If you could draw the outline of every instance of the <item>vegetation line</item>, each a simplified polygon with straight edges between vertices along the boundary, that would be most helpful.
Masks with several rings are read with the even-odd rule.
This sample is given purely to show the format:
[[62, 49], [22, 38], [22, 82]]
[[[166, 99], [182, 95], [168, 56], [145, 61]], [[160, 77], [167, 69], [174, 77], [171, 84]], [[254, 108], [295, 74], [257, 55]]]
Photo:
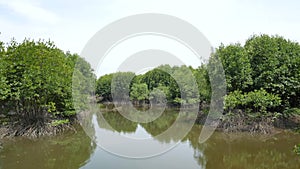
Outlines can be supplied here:
[[[162, 65], [142, 75], [136, 75], [131, 72], [119, 72], [105, 75], [97, 79], [88, 63], [78, 55], [60, 50], [50, 41], [37, 41], [25, 39], [22, 43], [18, 43], [14, 40], [7, 44], [0, 42], [0, 122], [1, 128], [9, 128], [10, 134], [15, 135], [42, 135], [46, 133], [55, 133], [59, 127], [68, 125], [76, 119], [76, 110], [84, 109], [89, 100], [91, 94], [91, 90], [95, 85], [97, 100], [104, 105], [113, 100], [113, 93], [118, 93], [114, 100], [121, 103], [129, 101], [137, 106], [143, 106], [151, 104], [159, 106], [165, 104], [171, 107], [182, 106], [187, 107], [200, 106], [198, 123], [201, 122], [207, 111], [211, 96], [211, 88], [210, 77], [219, 77], [213, 65], [217, 58], [221, 61], [225, 72], [227, 93], [224, 106], [224, 116], [218, 128], [228, 131], [243, 131], [269, 133], [275, 127], [299, 129], [300, 115], [300, 44], [291, 41], [279, 36], [255, 35], [248, 39], [244, 45], [238, 44], [220, 45], [211, 56], [207, 63], [196, 68], [185, 66], [176, 66]], [[199, 87], [192, 86], [194, 79]], [[186, 76], [190, 71], [193, 76]], [[128, 98], [126, 91], [130, 94]]]

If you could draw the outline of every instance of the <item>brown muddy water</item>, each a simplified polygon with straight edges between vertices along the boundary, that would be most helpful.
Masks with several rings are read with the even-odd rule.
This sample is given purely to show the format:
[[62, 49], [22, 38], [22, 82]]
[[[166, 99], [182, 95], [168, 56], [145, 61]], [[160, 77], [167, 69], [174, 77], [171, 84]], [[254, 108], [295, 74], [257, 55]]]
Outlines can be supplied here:
[[[112, 133], [129, 137], [144, 138], [149, 138], [155, 140], [156, 144], [160, 144], [166, 146], [175, 142], [179, 142], [176, 146], [167, 152], [152, 157], [139, 159], [122, 157], [114, 154], [102, 148], [95, 143], [97, 139], [93, 141], [79, 125], [76, 132], [67, 132], [53, 137], [41, 138], [35, 140], [31, 140], [24, 138], [16, 138], [12, 140], [1, 140], [4, 142], [0, 151], [0, 169], [104, 169], [195, 169], [271, 169], [300, 169], [300, 157], [293, 152], [294, 145], [300, 143], [300, 134], [285, 131], [272, 135], [252, 135], [248, 133], [229, 133], [215, 132], [205, 143], [201, 144], [198, 141], [202, 126], [198, 125], [194, 125], [188, 134], [184, 138], [170, 137], [157, 139], [155, 136], [164, 131], [173, 123], [176, 118], [173, 112], [167, 113], [150, 123], [135, 123], [128, 120], [118, 113], [109, 112], [102, 115], [114, 130], [114, 131], [99, 124], [98, 126], [105, 134]], [[115, 146], [123, 147], [126, 152], [134, 151], [137, 147], [134, 145], [124, 143]], [[189, 122], [182, 122], [182, 126]]]

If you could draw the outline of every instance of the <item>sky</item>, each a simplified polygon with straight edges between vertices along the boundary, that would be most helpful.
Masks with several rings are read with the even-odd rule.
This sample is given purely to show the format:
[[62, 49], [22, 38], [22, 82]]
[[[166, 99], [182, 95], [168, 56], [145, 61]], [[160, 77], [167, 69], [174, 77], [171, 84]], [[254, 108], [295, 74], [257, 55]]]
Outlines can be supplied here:
[[[200, 30], [210, 42], [213, 47], [217, 47], [222, 43], [227, 44], [239, 42], [243, 44], [247, 38], [254, 34], [260, 34], [264, 33], [272, 35], [278, 34], [293, 41], [300, 41], [300, 1], [294, 0], [285, 1], [279, 0], [196, 0], [50, 0], [0, 0], [0, 40], [8, 43], [13, 36], [17, 41], [22, 41], [24, 38], [43, 39], [54, 41], [59, 48], [72, 53], [76, 53], [80, 54], [82, 50], [91, 37], [98, 31], [105, 26], [117, 20], [130, 15], [145, 13], [161, 13], [175, 16], [189, 22]], [[112, 70], [105, 70], [104, 73]]]

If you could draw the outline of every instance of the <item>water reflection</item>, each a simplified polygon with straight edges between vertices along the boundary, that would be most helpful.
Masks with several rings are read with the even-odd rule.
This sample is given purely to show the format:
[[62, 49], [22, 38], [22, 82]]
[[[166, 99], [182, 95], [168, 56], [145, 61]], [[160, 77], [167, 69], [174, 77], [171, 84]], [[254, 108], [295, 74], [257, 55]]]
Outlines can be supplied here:
[[[252, 169], [262, 169], [266, 168], [271, 169], [280, 169], [284, 168], [289, 169], [299, 169], [300, 165], [300, 159], [292, 150], [293, 145], [299, 142], [300, 138], [299, 134], [284, 133], [278, 134], [271, 136], [252, 136], [248, 134], [243, 133], [237, 134], [231, 134], [215, 133], [213, 137], [207, 142], [202, 145], [196, 144], [192, 144], [193, 148], [198, 149], [202, 147], [202, 151], [205, 157], [205, 165], [207, 169], [220, 168], [226, 168], [233, 169], [237, 168]], [[199, 164], [203, 165], [203, 159], [198, 159]]]
[[[86, 169], [95, 169], [99, 168], [112, 169], [116, 168], [135, 169], [161, 169], [176, 168], [180, 169], [184, 168], [191, 169], [248, 169], [300, 169], [300, 159], [292, 150], [294, 145], [300, 142], [300, 135], [286, 132], [279, 133], [272, 136], [252, 135], [245, 133], [226, 134], [219, 132], [215, 132], [209, 140], [202, 144], [199, 144], [199, 137], [202, 127], [198, 125], [194, 125], [190, 131], [183, 139], [175, 135], [168, 135], [164, 137], [155, 137], [167, 130], [170, 125], [172, 125], [178, 116], [178, 111], [174, 110], [164, 112], [160, 117], [149, 123], [140, 123], [132, 122], [116, 112], [107, 112], [102, 114], [106, 121], [111, 127], [107, 126], [98, 118], [95, 119], [101, 130], [130, 137], [143, 138], [151, 138], [158, 144], [167, 145], [179, 141], [179, 145], [166, 153], [156, 157], [141, 159], [129, 159], [116, 156], [96, 146], [80, 127], [76, 133], [65, 133], [57, 137], [41, 139], [34, 141], [19, 138], [5, 143], [0, 151], [0, 169], [15, 169], [19, 168], [42, 169], [75, 169], [79, 168]], [[179, 122], [176, 128], [178, 131], [190, 122], [187, 118]], [[117, 146], [124, 147], [130, 151], [135, 151], [136, 146], [124, 143]], [[96, 138], [97, 130], [91, 131]], [[89, 125], [94, 126], [91, 121]], [[189, 117], [187, 112], [186, 117]]]
[[[199, 167], [208, 169], [223, 168], [231, 168], [229, 169], [240, 168], [250, 169], [259, 168], [279, 168], [298, 169], [300, 166], [300, 159], [292, 150], [293, 146], [298, 143], [300, 139], [300, 135], [295, 133], [283, 132], [271, 136], [261, 135], [252, 135], [248, 133], [235, 133], [227, 134], [219, 132], [214, 133], [212, 137], [208, 141], [203, 144], [199, 144], [199, 137], [202, 127], [198, 125], [194, 125], [190, 132], [182, 139], [173, 135], [169, 135], [169, 137], [155, 137], [166, 130], [169, 126], [173, 124], [177, 117], [177, 112], [167, 111], [159, 118], [152, 122], [138, 124], [131, 122], [114, 112], [108, 113], [105, 114], [105, 118], [114, 129], [118, 128], [118, 122], [121, 124], [126, 124], [129, 126], [135, 126], [136, 130], [129, 132], [133, 133], [137, 133], [141, 130], [145, 131], [152, 136], [152, 138], [164, 144], [172, 142], [181, 141], [181, 143], [178, 147], [162, 156], [167, 156], [171, 154], [175, 155], [174, 153], [179, 149], [184, 147], [185, 150], [192, 148], [193, 152], [189, 154], [181, 152], [178, 156], [192, 157], [197, 163]], [[193, 163], [185, 163], [187, 169], [195, 167]], [[179, 124], [182, 126], [187, 125], [188, 121], [183, 121]], [[189, 143], [189, 147], [186, 147], [185, 143]], [[171, 157], [169, 161], [175, 161]]]
[[105, 125], [105, 123], [101, 121], [100, 116], [97, 116], [98, 123], [101, 128], [105, 128], [109, 130], [120, 132], [129, 133], [133, 133], [136, 131], [138, 123], [134, 122], [131, 121], [125, 118], [120, 114], [117, 112], [106, 112], [108, 113], [104, 113], [101, 115], [105, 118], [106, 122], [110, 125]]
[[2, 150], [0, 150], [0, 168], [7, 169], [73, 169], [77, 169], [86, 164], [90, 158], [96, 147], [96, 146], [80, 127], [78, 125], [76, 133], [72, 132], [67, 132], [62, 135], [50, 138], [44, 138], [35, 140], [31, 140], [22, 138], [18, 138], [14, 140], [6, 140]]

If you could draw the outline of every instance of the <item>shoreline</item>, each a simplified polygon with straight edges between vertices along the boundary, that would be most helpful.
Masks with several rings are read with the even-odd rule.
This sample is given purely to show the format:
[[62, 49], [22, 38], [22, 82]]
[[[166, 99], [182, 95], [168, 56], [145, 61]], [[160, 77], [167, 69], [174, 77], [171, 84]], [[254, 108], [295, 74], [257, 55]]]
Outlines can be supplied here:
[[76, 131], [75, 126], [78, 123], [77, 120], [73, 120], [75, 121], [66, 124], [62, 124], [55, 126], [54, 126], [50, 123], [46, 123], [40, 126], [35, 126], [35, 124], [28, 125], [24, 126], [24, 124], [16, 123], [17, 124], [12, 124], [12, 123], [4, 125], [0, 125], [0, 141], [7, 138], [10, 139], [10, 138], [23, 137], [33, 139], [43, 137], [49, 137], [57, 135], [62, 133], [65, 131]]
[[[296, 116], [293, 118], [279, 118], [275, 120], [269, 117], [254, 118], [250, 118], [246, 113], [240, 111], [233, 116], [225, 115], [220, 119], [213, 119], [211, 125], [216, 125], [217, 120], [219, 120], [218, 125], [216, 130], [221, 132], [228, 133], [236, 133], [241, 132], [245, 133], [262, 134], [262, 135], [269, 134], [273, 134], [279, 132], [285, 131], [289, 131], [297, 133], [300, 128], [300, 115]], [[74, 125], [79, 124], [77, 117], [69, 122], [55, 126], [50, 123], [52, 122], [45, 123], [41, 125], [32, 124], [30, 125], [25, 125], [19, 122], [13, 122], [6, 120], [5, 125], [3, 122], [4, 118], [0, 118], [0, 122], [2, 120], [2, 122], [0, 125], [0, 140], [7, 138], [21, 137], [36, 138], [46, 136], [54, 136], [58, 134], [62, 133], [67, 130], [76, 130]], [[196, 125], [201, 125], [203, 126], [207, 119], [207, 114], [202, 111], [198, 111], [198, 116], [195, 122]], [[118, 108], [112, 107], [114, 108], [105, 108], [101, 110], [106, 113], [113, 112], [118, 112]], [[180, 107], [169, 107], [165, 110], [175, 110]], [[190, 108], [183, 108], [187, 110]], [[104, 106], [100, 104], [99, 106]]]
[[[54, 137], [58, 135], [60, 135], [66, 132], [74, 131], [75, 134], [76, 132], [76, 126], [77, 128], [79, 123], [75, 122], [76, 123], [68, 124], [64, 124], [58, 127], [56, 126], [52, 126], [52, 128], [51, 132], [45, 133], [42, 135], [37, 136], [27, 135], [15, 135], [13, 134], [17, 131], [11, 132], [14, 130], [8, 126], [0, 126], [0, 151], [4, 142], [8, 140], [20, 138], [33, 139], [45, 138], [50, 137]], [[232, 130], [218, 126], [216, 130], [216, 132], [220, 132], [224, 134], [230, 134], [228, 135], [235, 134], [247, 134], [265, 137], [267, 138], [280, 133], [284, 133], [287, 132], [297, 134], [295, 133], [300, 133], [292, 129], [282, 128], [272, 126], [269, 132], [253, 131], [248, 130], [244, 130], [241, 128]], [[197, 123], [194, 124], [194, 125], [203, 127], [203, 124]]]

